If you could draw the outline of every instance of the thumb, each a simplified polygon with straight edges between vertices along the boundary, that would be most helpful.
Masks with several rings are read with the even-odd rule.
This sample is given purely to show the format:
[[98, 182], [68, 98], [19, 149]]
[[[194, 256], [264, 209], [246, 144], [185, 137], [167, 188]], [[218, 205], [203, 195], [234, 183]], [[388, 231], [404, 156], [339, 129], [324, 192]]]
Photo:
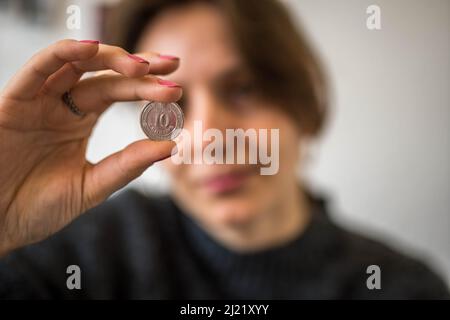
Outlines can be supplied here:
[[138, 177], [150, 166], [155, 162], [165, 159], [176, 153], [175, 148], [176, 144], [172, 141], [153, 141], [147, 139], [133, 142], [122, 150], [108, 156], [95, 165], [91, 165], [86, 169], [83, 187], [83, 208], [85, 210], [98, 204], [104, 200], [114, 192], [123, 187], [133, 180]]

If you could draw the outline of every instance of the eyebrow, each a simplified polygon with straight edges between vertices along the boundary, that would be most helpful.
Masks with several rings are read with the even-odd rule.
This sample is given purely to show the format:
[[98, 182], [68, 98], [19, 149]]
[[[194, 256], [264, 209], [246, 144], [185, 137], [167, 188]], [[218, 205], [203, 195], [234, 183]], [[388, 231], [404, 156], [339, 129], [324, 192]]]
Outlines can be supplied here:
[[218, 74], [211, 82], [212, 82], [214, 87], [218, 86], [230, 80], [231, 79], [235, 79], [240, 77], [244, 77], [246, 78], [251, 77], [250, 71], [245, 67], [241, 64], [238, 64]]
[[[237, 63], [221, 71], [210, 79], [209, 82], [213, 88], [217, 89], [221, 87], [232, 79], [241, 78], [245, 77], [247, 79], [252, 77], [251, 72], [241, 63]], [[176, 81], [186, 88], [186, 83], [180, 79]]]

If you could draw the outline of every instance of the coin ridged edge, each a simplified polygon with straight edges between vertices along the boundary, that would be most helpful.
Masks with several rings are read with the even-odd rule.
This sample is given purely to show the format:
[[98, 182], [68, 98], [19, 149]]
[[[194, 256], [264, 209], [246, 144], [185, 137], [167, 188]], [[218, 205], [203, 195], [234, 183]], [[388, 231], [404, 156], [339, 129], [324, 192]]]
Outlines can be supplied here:
[[[141, 128], [148, 138], [155, 141], [159, 141], [174, 140], [181, 132], [183, 128], [184, 124], [184, 115], [183, 111], [177, 103], [173, 102], [167, 103], [155, 101], [149, 101], [142, 109], [140, 119], [140, 124]], [[176, 124], [175, 129], [168, 134], [162, 135], [154, 135], [152, 130], [148, 126], [146, 119], [148, 114], [151, 110], [151, 103], [160, 103], [170, 105], [174, 107], [178, 111], [175, 111], [176, 120]]]

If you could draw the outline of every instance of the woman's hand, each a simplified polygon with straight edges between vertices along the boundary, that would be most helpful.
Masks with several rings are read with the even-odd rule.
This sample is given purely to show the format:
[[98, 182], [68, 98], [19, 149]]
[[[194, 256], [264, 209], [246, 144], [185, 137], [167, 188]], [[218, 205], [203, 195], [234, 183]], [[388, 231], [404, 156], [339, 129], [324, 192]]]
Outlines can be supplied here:
[[[164, 74], [174, 71], [178, 66], [178, 59], [162, 59], [156, 54], [141, 55], [151, 62], [132, 56], [121, 48], [99, 44], [94, 41], [63, 40], [52, 45], [33, 56], [0, 94], [0, 255], [22, 246], [44, 239], [59, 230], [83, 212], [105, 200], [108, 196], [138, 176], [154, 162], [169, 157], [175, 144], [171, 142], [156, 142], [145, 140], [135, 142], [95, 164], [88, 162], [85, 157], [87, 143], [93, 127], [101, 113], [115, 101], [155, 100], [160, 101], [174, 101], [180, 98], [182, 93], [179, 87], [160, 84], [157, 78], [148, 74]], [[61, 95], [70, 90], [75, 105], [86, 115], [80, 116], [75, 114], [62, 102]], [[79, 81], [85, 71], [112, 70], [103, 74]]]

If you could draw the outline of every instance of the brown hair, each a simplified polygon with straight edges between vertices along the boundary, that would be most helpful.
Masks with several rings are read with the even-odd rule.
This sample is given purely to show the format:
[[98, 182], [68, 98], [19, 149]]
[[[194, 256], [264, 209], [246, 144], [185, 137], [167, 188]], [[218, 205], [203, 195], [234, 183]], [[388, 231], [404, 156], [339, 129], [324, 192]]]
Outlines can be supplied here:
[[313, 52], [304, 36], [293, 24], [285, 8], [276, 0], [124, 0], [107, 15], [106, 31], [106, 42], [120, 46], [131, 52], [135, 51], [136, 45], [145, 27], [161, 11], [174, 6], [186, 5], [200, 1], [217, 6], [228, 20], [233, 31], [237, 47], [245, 63], [256, 80], [256, 84], [265, 97], [277, 102], [283, 110], [293, 117], [303, 131], [312, 135], [318, 134], [323, 126], [327, 109], [327, 96], [323, 72], [317, 57]]

